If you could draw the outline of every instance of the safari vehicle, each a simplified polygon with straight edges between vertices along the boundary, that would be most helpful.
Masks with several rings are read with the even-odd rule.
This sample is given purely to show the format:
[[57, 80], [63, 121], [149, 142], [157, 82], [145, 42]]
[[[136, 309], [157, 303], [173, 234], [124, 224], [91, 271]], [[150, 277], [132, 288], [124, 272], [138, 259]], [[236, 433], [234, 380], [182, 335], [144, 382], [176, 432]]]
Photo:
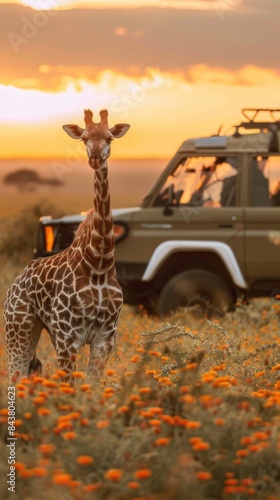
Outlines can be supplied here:
[[[133, 304], [142, 304], [149, 310], [161, 315], [182, 307], [197, 307], [199, 311], [209, 315], [232, 309], [238, 298], [264, 296], [279, 299], [280, 295], [280, 132], [279, 109], [242, 109], [244, 120], [235, 127], [232, 135], [217, 135], [186, 140], [173, 157], [139, 207], [113, 211], [116, 240], [116, 263], [119, 280], [123, 288], [125, 302]], [[84, 215], [73, 215], [54, 220], [48, 217], [41, 218], [38, 233], [37, 257], [51, 255], [65, 249], [71, 242], [79, 224], [84, 219]], [[259, 119], [266, 117], [265, 121]]]

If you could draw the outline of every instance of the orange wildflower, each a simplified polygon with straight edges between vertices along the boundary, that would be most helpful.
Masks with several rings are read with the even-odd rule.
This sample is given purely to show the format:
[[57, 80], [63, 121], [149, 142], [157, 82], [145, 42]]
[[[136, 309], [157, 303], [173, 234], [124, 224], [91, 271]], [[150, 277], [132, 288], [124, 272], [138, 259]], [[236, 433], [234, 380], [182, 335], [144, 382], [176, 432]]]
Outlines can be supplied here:
[[221, 418], [218, 418], [214, 420], [215, 425], [219, 426], [223, 426], [225, 424], [225, 420]]
[[119, 482], [121, 479], [123, 475], [123, 471], [120, 469], [109, 469], [105, 472], [104, 477], [110, 481], [115, 482]]
[[63, 415], [59, 416], [57, 420], [59, 424], [60, 423], [66, 421], [72, 420], [71, 419], [71, 415], [69, 414], [65, 414], [67, 415]]
[[79, 379], [84, 378], [85, 378], [85, 374], [83, 372], [77, 371], [76, 371], [72, 372], [73, 379], [74, 378], [78, 378], [76, 379], [81, 378]]
[[84, 486], [84, 491], [87, 492], [92, 492], [96, 491], [101, 488], [102, 484], [101, 482], [99, 482], [90, 484]]
[[196, 474], [197, 479], [201, 481], [211, 480], [212, 478], [212, 474], [210, 472], [204, 471], [198, 471]]
[[40, 405], [45, 403], [45, 397], [35, 397], [33, 400], [34, 404], [36, 405]]
[[266, 440], [268, 436], [266, 432], [262, 432], [258, 431], [256, 433], [255, 431], [253, 435], [255, 439], [260, 440]]
[[137, 479], [146, 479], [152, 476], [152, 471], [150, 469], [146, 468], [147, 469], [139, 469], [134, 472], [134, 477]]
[[58, 473], [53, 475], [52, 480], [55, 485], [69, 485], [70, 481], [71, 483], [72, 478], [70, 474], [62, 473]]
[[174, 417], [173, 417], [169, 415], [161, 415], [160, 417], [162, 421], [167, 423], [172, 426], [174, 425]]
[[106, 371], [106, 375], [109, 377], [113, 377], [115, 375], [115, 371], [111, 369], [109, 369]]
[[107, 428], [109, 425], [109, 420], [101, 420], [96, 423], [96, 428], [100, 429]]
[[162, 354], [158, 351], [155, 351], [152, 350], [148, 351], [148, 354], [151, 356], [156, 357], [160, 357], [161, 355]]
[[151, 412], [156, 415], [156, 414], [160, 415], [159, 414], [165, 413], [164, 412], [163, 408], [159, 407], [151, 407], [150, 409], [150, 413]]
[[128, 488], [135, 490], [140, 488], [140, 484], [139, 483], [134, 481], [135, 482], [130, 482], [127, 484]]
[[114, 393], [114, 389], [111, 387], [106, 387], [104, 390], [104, 392], [105, 394]]
[[54, 381], [48, 379], [44, 379], [42, 383], [43, 386], [50, 388], [55, 388], [57, 387], [57, 383]]
[[187, 395], [181, 396], [180, 401], [185, 403], [190, 404], [194, 403], [195, 399], [194, 397], [189, 394], [185, 394]]
[[186, 370], [192, 370], [196, 369], [198, 365], [196, 364], [198, 363], [190, 363], [186, 365]]
[[91, 389], [91, 385], [89, 384], [83, 384], [79, 387], [80, 389], [81, 390], [85, 392], [90, 390]]
[[181, 386], [179, 390], [180, 393], [184, 394], [188, 394], [190, 391], [190, 387], [185, 385], [183, 386]]
[[278, 365], [275, 365], [272, 367], [272, 371], [276, 371], [280, 370], [280, 364], [276, 364]]
[[35, 478], [36, 477], [44, 477], [47, 475], [47, 471], [46, 468], [42, 467], [34, 467], [32, 470], [32, 472]]
[[64, 421], [58, 422], [57, 427], [58, 428], [61, 430], [72, 430], [73, 428], [73, 424], [69, 421], [68, 420]]
[[170, 438], [166, 437], [161, 437], [163, 438], [159, 438], [155, 440], [155, 444], [158, 446], [164, 446], [170, 443]]
[[223, 490], [225, 492], [223, 493], [230, 494], [237, 493], [237, 487], [234, 485], [227, 485], [229, 486], [225, 486]]
[[238, 484], [238, 480], [235, 478], [229, 478], [225, 480], [225, 484], [228, 485], [234, 485]]
[[19, 476], [24, 479], [28, 479], [33, 476], [33, 472], [32, 470], [24, 469], [20, 469], [19, 472]]
[[203, 441], [200, 441], [192, 445], [192, 448], [196, 451], [207, 451], [210, 447], [211, 446], [207, 443]]
[[46, 416], [50, 414], [51, 412], [51, 410], [47, 408], [38, 408], [37, 413], [39, 415]]
[[208, 383], [206, 382], [211, 382], [215, 379], [216, 375], [216, 372], [207, 372], [209, 373], [202, 374], [201, 379], [203, 382]]
[[65, 394], [74, 395], [76, 391], [75, 390], [73, 387], [63, 386], [59, 389]]
[[76, 480], [73, 480], [69, 482], [69, 487], [72, 489], [77, 489], [79, 485], [80, 486], [81, 485], [80, 481]]
[[149, 422], [150, 425], [153, 426], [157, 427], [161, 426], [162, 422], [160, 420], [156, 419], [150, 419]]
[[39, 446], [39, 450], [42, 454], [47, 455], [51, 454], [56, 448], [56, 446], [52, 444], [42, 444], [40, 445]]
[[78, 420], [80, 418], [81, 414], [82, 413], [77, 411], [75, 412], [70, 413], [69, 417], [73, 420]]
[[44, 380], [44, 378], [40, 376], [33, 376], [32, 379], [32, 383], [34, 384], [38, 384], [43, 382]]
[[138, 395], [133, 394], [133, 395], [130, 396], [130, 400], [134, 402], [138, 401], [140, 400], [140, 396]]
[[250, 436], [246, 436], [242, 438], [241, 437], [240, 443], [243, 445], [248, 445], [253, 443], [253, 438]]
[[253, 453], [260, 451], [261, 447], [261, 445], [259, 444], [253, 444], [248, 446], [248, 450]]
[[152, 389], [148, 387], [142, 387], [139, 389], [139, 393], [142, 394], [147, 394], [151, 393]]
[[63, 370], [58, 370], [60, 369], [56, 370], [56, 374], [57, 376], [62, 378], [66, 376], [68, 374]]
[[20, 390], [26, 390], [26, 385], [21, 383], [17, 383], [16, 386], [17, 389]]
[[74, 432], [68, 431], [70, 432], [66, 432], [62, 434], [63, 439], [68, 440], [74, 440], [77, 436], [78, 435]]
[[85, 418], [82, 418], [80, 421], [80, 425], [83, 426], [88, 426], [89, 424], [89, 419]]
[[120, 406], [117, 411], [117, 412], [121, 414], [128, 413], [130, 410], [128, 406], [124, 405], [122, 406]]
[[25, 464], [21, 462], [16, 462], [15, 465], [15, 469], [17, 470], [21, 470], [26, 468]]
[[196, 429], [201, 427], [201, 423], [196, 421], [190, 421], [186, 423], [186, 427], [190, 429]]
[[251, 478], [245, 478], [241, 480], [241, 484], [245, 486], [249, 486], [253, 483], [253, 479]]
[[25, 399], [27, 396], [25, 391], [19, 390], [17, 392], [17, 397], [21, 399]]
[[189, 438], [188, 442], [193, 445], [194, 444], [195, 444], [202, 441], [202, 438], [200, 437], [192, 437], [190, 438]]
[[76, 463], [79, 465], [89, 465], [93, 463], [94, 461], [93, 457], [92, 457], [88, 455], [81, 455], [76, 458]]
[[236, 451], [236, 456], [240, 458], [240, 457], [244, 458], [245, 457], [249, 454], [249, 451], [246, 449], [241, 449]]

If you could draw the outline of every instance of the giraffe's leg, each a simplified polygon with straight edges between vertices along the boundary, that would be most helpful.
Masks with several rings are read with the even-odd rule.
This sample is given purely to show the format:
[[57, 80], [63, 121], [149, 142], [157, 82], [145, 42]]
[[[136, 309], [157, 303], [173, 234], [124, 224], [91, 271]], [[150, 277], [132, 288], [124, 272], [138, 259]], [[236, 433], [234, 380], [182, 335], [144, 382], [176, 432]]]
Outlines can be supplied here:
[[34, 350], [34, 353], [31, 361], [29, 365], [28, 374], [30, 376], [36, 374], [42, 374], [42, 364], [36, 354], [36, 348], [40, 338], [42, 331], [42, 330], [45, 326], [44, 324], [38, 316], [36, 316], [35, 321], [33, 332], [32, 350]]
[[105, 333], [101, 332], [95, 340], [91, 343], [90, 348], [90, 356], [86, 374], [91, 380], [96, 381], [100, 381], [102, 375], [115, 343], [116, 332], [114, 327], [114, 329], [109, 331]]
[[40, 335], [37, 329], [34, 338], [34, 329], [36, 321], [36, 316], [32, 307], [28, 301], [26, 296], [24, 293], [18, 296], [17, 295], [17, 300], [6, 301], [5, 306], [4, 322], [5, 326], [5, 335], [8, 358], [9, 370], [9, 379], [12, 381], [20, 377], [24, 377], [28, 376], [29, 366], [33, 358]]
[[76, 360], [77, 356], [80, 346], [76, 339], [74, 335], [62, 333], [64, 329], [61, 329], [54, 334], [54, 341], [53, 343], [56, 351], [58, 366], [59, 369], [65, 371], [65, 381], [73, 382], [72, 373], [75, 369], [76, 365]]

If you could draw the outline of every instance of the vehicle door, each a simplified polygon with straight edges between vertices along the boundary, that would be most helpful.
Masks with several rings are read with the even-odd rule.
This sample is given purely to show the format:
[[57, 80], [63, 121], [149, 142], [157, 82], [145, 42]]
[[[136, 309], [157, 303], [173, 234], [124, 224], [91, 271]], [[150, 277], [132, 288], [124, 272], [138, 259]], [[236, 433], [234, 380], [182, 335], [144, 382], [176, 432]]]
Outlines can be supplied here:
[[161, 243], [168, 240], [217, 241], [227, 243], [233, 251], [243, 272], [244, 260], [243, 209], [240, 205], [239, 193], [241, 180], [241, 170], [239, 156], [235, 155], [227, 157], [211, 153], [206, 155], [184, 157], [164, 181], [159, 189], [152, 206], [135, 213], [133, 224], [134, 236], [139, 239], [139, 245], [143, 242], [143, 253], [147, 262], [156, 247]]
[[247, 161], [249, 166], [248, 173], [248, 205], [245, 209], [245, 243], [246, 267], [248, 279], [253, 282], [259, 282], [259, 286], [265, 286], [265, 282], [274, 281], [280, 282], [280, 155], [274, 154], [267, 156], [248, 155]]

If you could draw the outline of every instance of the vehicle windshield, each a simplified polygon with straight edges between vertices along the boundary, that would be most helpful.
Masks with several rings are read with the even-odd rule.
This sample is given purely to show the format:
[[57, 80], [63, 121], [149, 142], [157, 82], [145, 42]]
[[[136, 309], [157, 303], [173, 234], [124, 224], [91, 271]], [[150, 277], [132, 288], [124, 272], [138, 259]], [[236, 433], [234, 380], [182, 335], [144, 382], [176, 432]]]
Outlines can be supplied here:
[[217, 156], [201, 156], [197, 157], [187, 157], [178, 165], [170, 176], [166, 180], [156, 201], [156, 206], [164, 206], [168, 204], [175, 205], [183, 204], [193, 206], [217, 207], [224, 206], [231, 206], [235, 204], [236, 185], [238, 166], [238, 158], [233, 156], [227, 157]]

